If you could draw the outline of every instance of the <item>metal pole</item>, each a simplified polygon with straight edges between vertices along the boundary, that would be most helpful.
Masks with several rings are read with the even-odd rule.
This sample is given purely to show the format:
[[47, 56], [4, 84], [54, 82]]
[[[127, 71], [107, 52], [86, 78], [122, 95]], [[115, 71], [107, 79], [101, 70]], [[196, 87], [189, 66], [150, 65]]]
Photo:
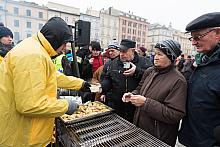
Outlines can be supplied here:
[[[75, 49], [75, 38], [73, 42], [71, 42], [71, 43], [72, 54], [73, 60], [71, 64], [72, 69], [74, 76], [79, 78], [80, 76], [79, 69], [78, 65], [77, 60]], [[71, 32], [73, 35], [73, 33], [72, 29], [76, 27], [69, 25], [68, 25]], [[75, 36], [74, 34], [73, 36]]]

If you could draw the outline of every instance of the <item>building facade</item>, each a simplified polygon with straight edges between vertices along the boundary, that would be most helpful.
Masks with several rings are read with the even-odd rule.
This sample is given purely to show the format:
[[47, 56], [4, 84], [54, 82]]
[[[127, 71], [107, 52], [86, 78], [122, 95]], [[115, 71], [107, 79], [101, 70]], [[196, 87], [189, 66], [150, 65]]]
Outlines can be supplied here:
[[132, 39], [130, 40], [136, 41], [136, 47], [139, 48], [141, 46], [147, 47], [148, 45], [147, 39], [148, 37], [148, 28], [149, 22], [148, 24], [147, 20], [129, 13], [122, 13], [119, 17], [119, 40], [126, 39]]
[[112, 16], [111, 11], [110, 12], [108, 8], [107, 10], [101, 10], [100, 13], [100, 43], [103, 49], [107, 49], [108, 45], [108, 44], [114, 40], [117, 40], [115, 41], [120, 42], [118, 34], [119, 28], [119, 17], [117, 15], [113, 15]]
[[87, 10], [86, 14], [81, 13], [80, 16], [80, 20], [87, 21], [91, 22], [90, 35], [90, 41], [96, 41], [100, 42], [100, 34], [99, 36], [100, 30], [100, 21], [99, 12], [98, 10], [95, 14], [94, 10], [88, 9]]
[[148, 52], [152, 54], [154, 53], [154, 47], [156, 44], [158, 42], [169, 39], [172, 39], [179, 42], [181, 46], [181, 48], [184, 54], [191, 55], [195, 55], [194, 48], [191, 43], [188, 39], [190, 37], [189, 34], [185, 34], [185, 33], [178, 30], [172, 28], [171, 23], [168, 28], [164, 25], [156, 24], [151, 24], [149, 28], [148, 43]]
[[78, 8], [73, 7], [60, 4], [51, 2], [48, 2], [46, 6], [47, 6], [48, 10], [48, 19], [50, 19], [52, 17], [60, 17], [64, 20], [65, 20], [68, 25], [70, 25], [75, 26], [75, 22], [79, 20], [80, 16], [80, 9]]
[[3, 2], [5, 7], [4, 12], [5, 13], [1, 13], [2, 19], [3, 17], [3, 22], [5, 25], [6, 26], [11, 29], [14, 35], [14, 41], [15, 43], [19, 41], [19, 40], [23, 40], [25, 38], [29, 37], [38, 32], [47, 20], [47, 8], [43, 6], [42, 6], [37, 5], [39, 4], [33, 3], [22, 1], [19, 2], [17, 1], [8, 0]]

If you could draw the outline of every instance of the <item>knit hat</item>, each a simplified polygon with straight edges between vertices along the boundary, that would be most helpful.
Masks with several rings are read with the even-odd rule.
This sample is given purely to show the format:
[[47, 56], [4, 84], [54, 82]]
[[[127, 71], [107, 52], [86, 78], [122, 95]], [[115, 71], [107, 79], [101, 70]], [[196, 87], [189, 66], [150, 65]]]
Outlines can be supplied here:
[[111, 42], [110, 44], [109, 42], [108, 49], [114, 49], [118, 50], [119, 49], [119, 45], [115, 42]]
[[9, 28], [2, 26], [0, 26], [0, 38], [8, 36], [8, 35], [12, 38], [13, 38], [13, 34], [11, 30]]
[[155, 48], [157, 48], [161, 50], [171, 61], [172, 62], [174, 62], [178, 56], [180, 56], [182, 52], [180, 49], [181, 49], [181, 45], [177, 42], [173, 40], [166, 40], [164, 41], [160, 42], [162, 43], [157, 43], [155, 46]]

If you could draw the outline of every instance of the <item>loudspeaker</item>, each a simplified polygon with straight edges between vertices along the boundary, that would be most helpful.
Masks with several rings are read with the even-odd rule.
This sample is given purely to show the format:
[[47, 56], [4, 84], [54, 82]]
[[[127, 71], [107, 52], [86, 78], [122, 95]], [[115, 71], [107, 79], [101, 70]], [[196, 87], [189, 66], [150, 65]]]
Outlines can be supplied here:
[[79, 20], [75, 23], [75, 40], [76, 46], [81, 46], [79, 47], [83, 46], [91, 44], [90, 43], [90, 31], [91, 23], [87, 21]]

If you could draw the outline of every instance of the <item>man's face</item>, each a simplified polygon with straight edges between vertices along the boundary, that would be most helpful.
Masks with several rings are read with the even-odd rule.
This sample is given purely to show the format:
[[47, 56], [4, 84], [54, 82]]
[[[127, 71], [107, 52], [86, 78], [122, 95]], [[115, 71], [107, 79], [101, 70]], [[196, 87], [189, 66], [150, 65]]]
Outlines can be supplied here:
[[12, 44], [12, 40], [14, 40], [8, 35], [9, 36], [5, 36], [0, 39], [0, 42], [3, 44], [8, 45]]
[[134, 56], [135, 48], [130, 48], [127, 50], [121, 50], [120, 53], [120, 59], [122, 62], [131, 61], [133, 60]]
[[193, 32], [191, 32], [192, 38], [192, 45], [194, 45], [196, 47], [196, 51], [200, 53], [206, 53], [213, 49], [219, 41], [220, 40], [219, 29], [214, 29], [208, 28], [210, 29], [205, 29]]
[[108, 48], [109, 55], [111, 59], [113, 59], [117, 57], [119, 55], [120, 51], [112, 48], [110, 48], [109, 50]]

